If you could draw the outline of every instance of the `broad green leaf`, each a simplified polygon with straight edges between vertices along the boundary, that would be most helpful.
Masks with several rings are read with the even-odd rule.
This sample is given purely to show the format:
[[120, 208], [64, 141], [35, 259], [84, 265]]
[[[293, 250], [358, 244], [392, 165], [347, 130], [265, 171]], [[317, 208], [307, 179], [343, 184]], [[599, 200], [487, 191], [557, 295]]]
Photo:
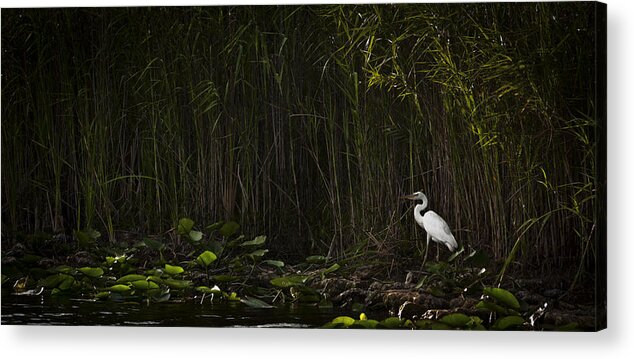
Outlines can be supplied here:
[[108, 290], [119, 293], [126, 292], [132, 289], [127, 285], [119, 284], [116, 285], [112, 286], [108, 289]]
[[402, 320], [397, 317], [389, 317], [378, 323], [382, 327], [390, 329], [398, 328], [402, 325]]
[[244, 296], [246, 297], [239, 300], [244, 304], [250, 307], [257, 308], [263, 308], [261, 309], [268, 308], [273, 308], [275, 307], [259, 299], [255, 298], [248, 297]]
[[166, 281], [159, 276], [155, 275], [151, 275], [146, 278], [146, 280], [148, 280], [154, 282], [158, 284], [164, 284], [165, 282]]
[[375, 329], [379, 323], [377, 320], [357, 320], [349, 327], [353, 328], [360, 328], [371, 329]]
[[137, 274], [128, 274], [130, 275], [126, 275], [120, 278], [115, 282], [118, 284], [122, 284], [129, 283], [135, 281], [142, 280], [146, 280], [146, 276]]
[[103, 269], [98, 267], [95, 268], [91, 267], [83, 267], [78, 269], [78, 271], [79, 271], [85, 275], [92, 278], [96, 278], [101, 277], [104, 273]]
[[242, 242], [240, 245], [241, 246], [253, 246], [260, 245], [265, 243], [267, 237], [263, 235], [255, 237], [253, 240]]
[[442, 317], [439, 321], [446, 324], [456, 328], [462, 328], [466, 326], [470, 323], [472, 323], [472, 319], [468, 316], [462, 313], [452, 313]]
[[144, 290], [157, 289], [160, 287], [156, 283], [151, 281], [145, 280], [139, 280], [131, 282], [132, 287], [139, 290]]
[[188, 234], [189, 237], [192, 241], [197, 242], [201, 240], [203, 236], [203, 233], [199, 231], [190, 231]]
[[508, 310], [505, 308], [497, 304], [491, 302], [485, 301], [481, 301], [476, 304], [475, 308], [478, 309], [489, 311], [489, 312], [493, 312], [504, 315], [508, 314]]
[[222, 227], [222, 225], [225, 223], [221, 221], [210, 225], [209, 224], [206, 228], [205, 226], [205, 230], [212, 231]]
[[194, 221], [188, 218], [181, 218], [179, 221], [177, 228], [177, 233], [181, 235], [186, 235], [192, 230], [194, 225]]
[[265, 255], [269, 250], [267, 249], [258, 249], [248, 254], [249, 256], [253, 258], [257, 257], [261, 257]]
[[74, 268], [66, 265], [60, 265], [53, 268], [52, 267], [52, 271], [58, 272], [60, 273], [69, 274], [73, 272], [74, 270]]
[[180, 266], [173, 266], [169, 264], [165, 264], [164, 272], [168, 274], [169, 275], [177, 275], [184, 272], [184, 269]]
[[265, 264], [276, 267], [280, 268], [285, 266], [284, 262], [276, 260], [265, 260], [261, 263]]
[[355, 323], [355, 319], [352, 318], [347, 316], [339, 316], [332, 320], [332, 323], [335, 324], [343, 324], [344, 327], [348, 327], [354, 324]]
[[315, 256], [310, 256], [306, 258], [306, 262], [312, 264], [323, 264], [327, 262], [327, 257], [319, 255], [313, 255]]
[[513, 327], [520, 326], [525, 322], [523, 318], [518, 316], [507, 316], [499, 319], [498, 319], [492, 327], [492, 329], [499, 330], [506, 330]]
[[187, 280], [165, 279], [167, 280], [164, 280], [164, 284], [173, 289], [185, 289], [190, 287], [194, 284], [191, 281]]
[[435, 321], [428, 319], [421, 319], [415, 322], [415, 326], [421, 329], [431, 329], [433, 324], [435, 323]]
[[520, 306], [519, 302], [513, 294], [508, 291], [501, 288], [487, 287], [483, 289], [483, 293], [497, 300], [499, 303], [516, 310], [520, 310]]
[[196, 290], [203, 293], [210, 294], [221, 294], [222, 292], [218, 286], [214, 286], [213, 288], [210, 288], [206, 286], [198, 286], [200, 287], [196, 287]]
[[106, 291], [101, 291], [103, 292], [100, 292], [95, 295], [95, 299], [99, 300], [103, 299], [107, 299], [110, 295], [110, 292]]
[[166, 247], [165, 246], [162, 242], [152, 239], [148, 238], [144, 238], [146, 239], [143, 239], [143, 244], [147, 247], [154, 250], [160, 251], [164, 249]]
[[336, 263], [335, 263], [328, 268], [321, 272], [321, 276], [322, 280], [324, 279], [326, 274], [337, 271], [340, 267], [340, 265]]
[[270, 283], [274, 286], [282, 288], [287, 288], [295, 286], [303, 285], [308, 278], [308, 276], [296, 275], [290, 275], [292, 276], [279, 277], [271, 279]]
[[64, 281], [70, 279], [68, 278], [72, 279], [74, 278], [66, 274], [58, 273], [60, 274], [54, 274], [47, 277], [39, 281], [38, 280], [38, 285], [50, 289], [58, 287]]
[[229, 294], [223, 293], [228, 301], [241, 301], [241, 299], [242, 298], [238, 297], [236, 292], [232, 292]]
[[202, 266], [207, 267], [217, 259], [217, 257], [213, 252], [209, 251], [205, 251], [199, 255], [196, 260], [198, 264]]
[[64, 279], [57, 287], [61, 290], [66, 290], [72, 287], [73, 283], [75, 283], [75, 278], [72, 277]]
[[229, 237], [235, 234], [238, 230], [240, 226], [239, 224], [233, 221], [229, 221], [229, 222], [224, 223], [220, 229], [220, 234], [224, 237]]

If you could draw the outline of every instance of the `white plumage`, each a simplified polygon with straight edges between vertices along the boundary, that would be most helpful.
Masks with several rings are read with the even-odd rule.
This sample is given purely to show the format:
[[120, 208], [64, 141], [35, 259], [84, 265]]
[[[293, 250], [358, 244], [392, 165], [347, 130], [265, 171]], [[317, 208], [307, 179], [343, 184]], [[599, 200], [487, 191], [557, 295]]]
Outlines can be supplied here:
[[402, 198], [418, 201], [419, 200], [423, 202], [416, 205], [414, 209], [414, 216], [416, 223], [425, 230], [427, 234], [427, 247], [426, 245], [424, 264], [427, 254], [427, 249], [430, 243], [430, 239], [437, 243], [446, 245], [449, 250], [453, 252], [459, 247], [446, 221], [436, 213], [434, 211], [430, 210], [423, 214], [421, 213], [427, 208], [428, 202], [427, 197], [421, 192], [416, 192], [413, 194]]

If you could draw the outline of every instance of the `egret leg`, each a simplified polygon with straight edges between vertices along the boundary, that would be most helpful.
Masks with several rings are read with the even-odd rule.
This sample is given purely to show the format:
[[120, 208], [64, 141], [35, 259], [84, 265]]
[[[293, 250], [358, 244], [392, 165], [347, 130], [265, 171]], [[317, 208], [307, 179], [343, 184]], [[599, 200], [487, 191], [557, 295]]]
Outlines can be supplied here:
[[424, 268], [424, 264], [425, 264], [428, 252], [428, 249], [430, 241], [430, 236], [431, 235], [427, 234], [427, 242], [426, 246], [425, 251], [423, 262], [421, 268], [422, 271]]
[[439, 262], [439, 251], [440, 245], [437, 243], [436, 249], [437, 248], [436, 258], [436, 262]]

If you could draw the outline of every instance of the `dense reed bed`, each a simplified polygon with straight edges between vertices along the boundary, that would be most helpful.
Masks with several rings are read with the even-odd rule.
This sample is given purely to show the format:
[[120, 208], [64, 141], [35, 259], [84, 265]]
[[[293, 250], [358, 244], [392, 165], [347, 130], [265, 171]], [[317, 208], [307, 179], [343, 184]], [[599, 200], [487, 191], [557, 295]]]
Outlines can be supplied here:
[[2, 9], [2, 232], [67, 231], [93, 227], [115, 242], [119, 232], [164, 233], [185, 215], [203, 224], [233, 218], [249, 233], [266, 233], [274, 250], [289, 257], [318, 253], [339, 257], [370, 249], [385, 255], [417, 256], [411, 252], [415, 238], [425, 238], [411, 218], [410, 205], [398, 199], [400, 195], [422, 189], [431, 199], [430, 205], [452, 225], [459, 243], [486, 251], [517, 269], [569, 269], [569, 276], [594, 271], [598, 219], [605, 208], [597, 193], [603, 179], [597, 176], [597, 132], [606, 119], [597, 117], [596, 20], [594, 3], [531, 3], [523, 4], [482, 4], [362, 5], [158, 8]]

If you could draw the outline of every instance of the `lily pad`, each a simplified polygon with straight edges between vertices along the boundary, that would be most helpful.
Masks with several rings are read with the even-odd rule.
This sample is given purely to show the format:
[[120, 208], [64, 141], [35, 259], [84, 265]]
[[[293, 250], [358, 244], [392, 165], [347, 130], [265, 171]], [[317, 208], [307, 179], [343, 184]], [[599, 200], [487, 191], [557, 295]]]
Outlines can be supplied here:
[[265, 243], [267, 237], [263, 235], [255, 237], [253, 240], [242, 242], [240, 245], [241, 246], [253, 246], [260, 245]]
[[268, 308], [273, 308], [275, 307], [259, 299], [245, 296], [246, 297], [239, 300], [244, 304], [250, 307], [257, 308], [265, 309]]
[[518, 316], [507, 316], [501, 318], [496, 321], [492, 327], [492, 329], [499, 330], [506, 330], [513, 327], [521, 326], [525, 322], [523, 318]]
[[196, 260], [198, 264], [203, 265], [201, 266], [207, 267], [217, 259], [217, 257], [213, 252], [209, 251], [205, 251], [199, 255]]
[[339, 316], [332, 320], [332, 323], [335, 324], [341, 324], [345, 327], [348, 327], [352, 325], [356, 322], [356, 320], [350, 317], [346, 316]]
[[520, 306], [519, 302], [513, 294], [506, 290], [501, 288], [487, 287], [483, 289], [483, 293], [493, 298], [501, 304], [512, 309], [519, 310]]
[[296, 275], [290, 275], [292, 276], [279, 277], [271, 279], [270, 283], [274, 286], [282, 288], [287, 288], [295, 286], [299, 286], [303, 285], [308, 278], [308, 276]]
[[282, 261], [274, 260], [265, 260], [261, 263], [265, 264], [279, 268], [286, 266], [284, 265], [286, 264]]
[[96, 278], [101, 277], [104, 273], [103, 269], [98, 267], [95, 268], [91, 267], [83, 267], [78, 269], [78, 271], [79, 271], [85, 275], [92, 278]]
[[122, 284], [116, 284], [118, 285], [111, 286], [108, 290], [119, 293], [126, 292], [131, 290], [130, 286]]
[[193, 230], [188, 233], [189, 238], [194, 242], [197, 242], [201, 240], [203, 236], [203, 233], [199, 231], [193, 231]]
[[156, 283], [151, 281], [145, 280], [139, 280], [131, 282], [131, 286], [139, 290], [144, 290], [157, 289], [160, 287]]
[[169, 275], [177, 275], [184, 272], [184, 269], [180, 266], [173, 266], [169, 264], [165, 264], [165, 267], [164, 272], [168, 274]]
[[222, 283], [235, 281], [240, 279], [240, 277], [236, 276], [220, 274], [221, 275], [216, 275], [212, 276], [212, 279], [217, 282], [221, 282]]
[[187, 235], [192, 230], [194, 225], [194, 221], [188, 218], [181, 218], [178, 223], [177, 230], [178, 234], [183, 235]]
[[229, 221], [225, 223], [224, 223], [220, 229], [220, 234], [224, 237], [229, 237], [235, 234], [238, 230], [240, 226], [239, 224], [233, 221]]
[[146, 276], [137, 274], [128, 274], [130, 275], [126, 275], [120, 278], [115, 282], [118, 284], [123, 284], [132, 282], [140, 280], [146, 280]]
[[451, 326], [455, 328], [463, 328], [469, 324], [470, 323], [472, 323], [472, 319], [468, 316], [462, 313], [453, 313], [446, 315], [441, 318], [440, 321], [441, 322]]
[[187, 280], [166, 279], [165, 281], [164, 279], [164, 284], [171, 288], [176, 289], [185, 289], [190, 287], [194, 284], [191, 281]]

